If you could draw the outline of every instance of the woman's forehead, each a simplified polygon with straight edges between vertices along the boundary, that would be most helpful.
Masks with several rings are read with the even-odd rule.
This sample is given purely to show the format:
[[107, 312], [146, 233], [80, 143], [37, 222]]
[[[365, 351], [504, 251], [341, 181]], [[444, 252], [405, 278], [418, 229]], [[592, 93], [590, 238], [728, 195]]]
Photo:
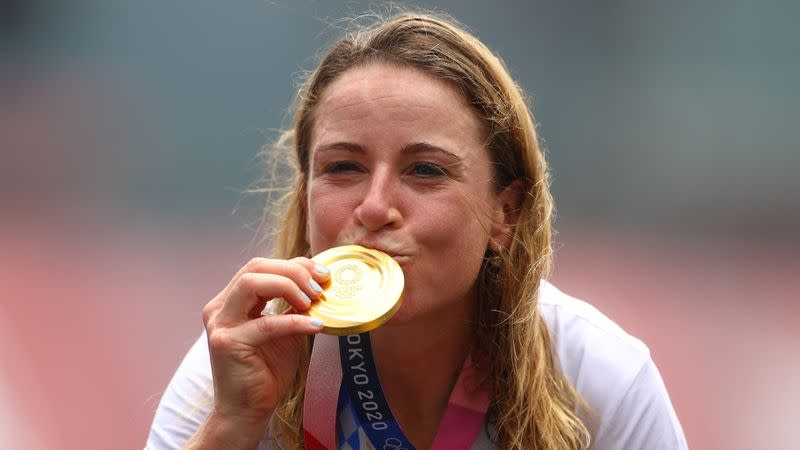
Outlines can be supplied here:
[[457, 89], [447, 82], [415, 68], [386, 63], [374, 63], [348, 70], [329, 85], [324, 91], [315, 112], [315, 118], [312, 130], [312, 147], [329, 144], [331, 139], [336, 140], [374, 137], [379, 134], [384, 138], [401, 138], [416, 134], [417, 139], [454, 141], [452, 145], [478, 144], [483, 142], [483, 124], [479, 116]]

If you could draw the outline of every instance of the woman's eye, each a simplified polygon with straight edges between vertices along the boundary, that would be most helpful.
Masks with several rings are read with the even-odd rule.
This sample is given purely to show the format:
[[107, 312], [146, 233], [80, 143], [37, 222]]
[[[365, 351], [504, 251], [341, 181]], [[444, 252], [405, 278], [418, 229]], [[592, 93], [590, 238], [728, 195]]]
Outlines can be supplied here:
[[338, 161], [340, 162], [335, 162], [327, 166], [325, 171], [329, 173], [343, 173], [361, 171], [360, 166], [356, 163], [352, 161]]
[[439, 166], [435, 164], [431, 163], [415, 163], [411, 168], [412, 173], [417, 176], [429, 178], [430, 177], [434, 177], [446, 175], [446, 172]]

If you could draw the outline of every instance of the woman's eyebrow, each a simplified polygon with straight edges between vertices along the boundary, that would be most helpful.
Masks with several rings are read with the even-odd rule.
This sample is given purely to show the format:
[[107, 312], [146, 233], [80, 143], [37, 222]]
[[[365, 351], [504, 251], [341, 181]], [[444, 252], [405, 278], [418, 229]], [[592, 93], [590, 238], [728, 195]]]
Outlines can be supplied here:
[[[401, 150], [401, 154], [408, 155], [413, 155], [425, 153], [431, 153], [443, 156], [447, 159], [451, 160], [451, 164], [456, 165], [463, 163], [463, 158], [456, 154], [439, 146], [426, 142], [416, 142], [404, 146]], [[348, 152], [362, 155], [367, 154], [367, 150], [362, 146], [356, 143], [341, 141], [321, 145], [315, 149], [314, 154], [320, 154], [324, 152], [335, 150], [342, 150]]]
[[362, 154], [366, 154], [366, 150], [358, 144], [349, 142], [333, 142], [335, 143], [325, 144], [317, 147], [314, 153], [318, 154], [326, 151], [335, 150], [343, 150], [348, 151], [354, 153]]
[[404, 146], [401, 151], [402, 154], [434, 153], [442, 155], [454, 161], [452, 163], [460, 163], [464, 159], [454, 153], [436, 145], [426, 142], [419, 142]]

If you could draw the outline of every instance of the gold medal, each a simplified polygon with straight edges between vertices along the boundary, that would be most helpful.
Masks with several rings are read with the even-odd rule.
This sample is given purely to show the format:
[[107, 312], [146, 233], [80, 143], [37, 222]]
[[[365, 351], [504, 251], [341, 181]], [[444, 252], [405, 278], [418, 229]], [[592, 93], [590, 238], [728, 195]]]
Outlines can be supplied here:
[[404, 283], [404, 276], [399, 264], [388, 255], [380, 251], [356, 245], [347, 245], [326, 250], [310, 259], [324, 266], [331, 270], [330, 280], [324, 287], [319, 300], [314, 302], [307, 312], [310, 317], [318, 318], [323, 321], [323, 333], [342, 336], [370, 331], [388, 321], [401, 305]]

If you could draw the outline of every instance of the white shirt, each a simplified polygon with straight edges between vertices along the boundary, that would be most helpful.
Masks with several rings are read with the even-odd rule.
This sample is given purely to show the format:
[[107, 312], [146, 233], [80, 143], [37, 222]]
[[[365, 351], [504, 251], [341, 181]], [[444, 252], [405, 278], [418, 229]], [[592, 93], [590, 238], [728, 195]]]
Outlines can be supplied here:
[[[593, 410], [592, 437], [591, 450], [676, 450], [688, 448], [683, 432], [660, 375], [645, 344], [628, 334], [612, 321], [586, 302], [568, 296], [548, 283], [543, 283], [539, 300], [539, 307], [552, 338], [555, 354], [564, 373]], [[200, 426], [213, 404], [211, 372], [206, 339], [204, 333], [193, 345], [173, 377], [158, 406], [146, 445], [147, 450], [180, 449]], [[270, 450], [270, 442], [266, 439], [259, 444], [258, 450]], [[478, 441], [488, 444], [487, 436], [481, 436]]]

